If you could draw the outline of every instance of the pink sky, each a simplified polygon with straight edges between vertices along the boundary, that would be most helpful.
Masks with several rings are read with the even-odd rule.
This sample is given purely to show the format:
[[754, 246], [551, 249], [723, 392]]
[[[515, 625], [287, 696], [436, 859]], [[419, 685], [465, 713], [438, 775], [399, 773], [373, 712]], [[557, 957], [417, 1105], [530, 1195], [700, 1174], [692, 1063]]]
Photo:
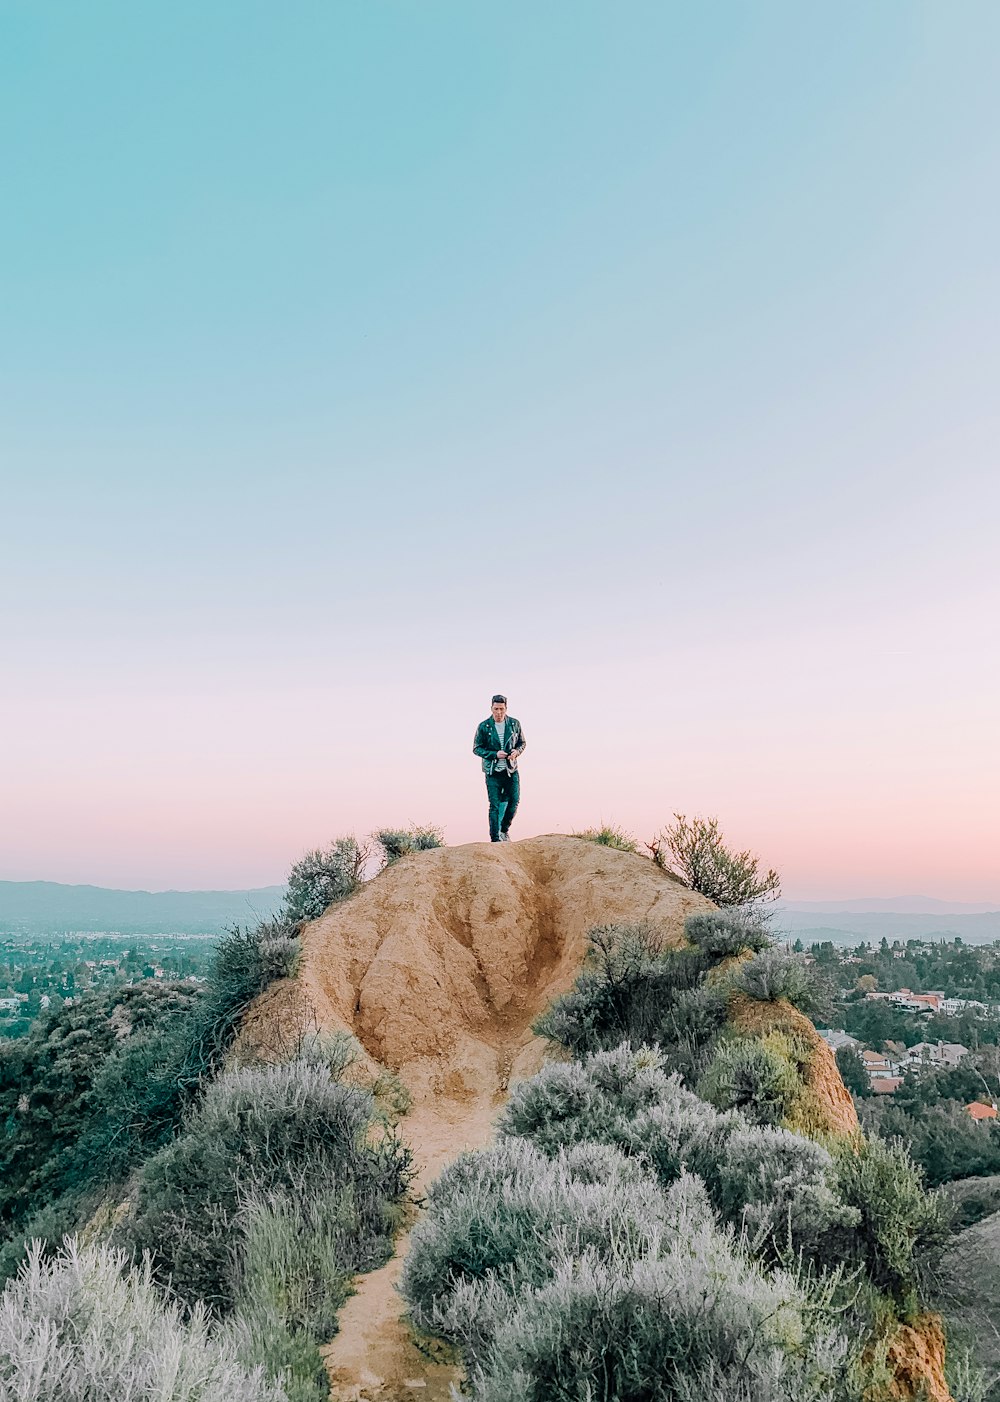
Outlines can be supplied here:
[[[887, 666], [882, 623], [845, 637], [843, 657], [830, 659], [831, 636], [795, 639], [794, 668], [783, 666], [779, 647], [726, 640], [726, 665], [719, 667], [707, 647], [688, 641], [662, 651], [648, 634], [645, 655], [624, 657], [613, 640], [579, 662], [556, 650], [531, 664], [497, 666], [480, 657], [475, 676], [435, 674], [434, 657], [373, 665], [371, 680], [346, 680], [324, 663], [310, 686], [291, 686], [249, 676], [242, 687], [207, 661], [197, 689], [177, 687], [162, 667], [130, 678], [126, 668], [73, 694], [47, 666], [35, 674], [32, 696], [5, 701], [4, 732], [30, 739], [8, 754], [2, 827], [3, 877], [142, 887], [236, 887], [277, 883], [300, 852], [345, 832], [418, 821], [442, 825], [451, 844], [485, 837], [485, 790], [470, 740], [495, 685], [503, 685], [529, 739], [516, 837], [615, 822], [645, 840], [676, 811], [718, 816], [731, 843], [753, 849], [783, 874], [786, 896], [803, 899], [920, 893], [948, 900], [999, 899], [997, 805], [1000, 777], [991, 694], [996, 659], [969, 666], [976, 642], [928, 613], [898, 628]], [[937, 665], [928, 667], [922, 639], [938, 629]]]

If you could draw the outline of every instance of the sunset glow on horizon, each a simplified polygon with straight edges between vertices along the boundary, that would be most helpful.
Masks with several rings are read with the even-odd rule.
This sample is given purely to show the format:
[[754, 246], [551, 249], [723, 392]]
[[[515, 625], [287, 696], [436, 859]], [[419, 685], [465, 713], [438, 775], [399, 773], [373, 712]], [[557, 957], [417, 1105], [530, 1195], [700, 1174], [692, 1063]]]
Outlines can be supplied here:
[[448, 843], [486, 840], [486, 800], [471, 737], [499, 687], [528, 738], [514, 839], [613, 822], [645, 841], [676, 812], [717, 816], [729, 841], [779, 869], [790, 899], [923, 896], [1000, 904], [999, 377], [1000, 365], [1000, 86], [994, 81], [1000, 12], [987, 4], [837, 9], [658, 6], [371, 9], [171, 6], [167, 12], [103, 3], [74, 12], [43, 2], [5, 15], [0, 110], [9, 217], [0, 226], [0, 469], [3, 487], [0, 877], [136, 888], [234, 888], [279, 883], [296, 857], [342, 833], [417, 822], [443, 826]]

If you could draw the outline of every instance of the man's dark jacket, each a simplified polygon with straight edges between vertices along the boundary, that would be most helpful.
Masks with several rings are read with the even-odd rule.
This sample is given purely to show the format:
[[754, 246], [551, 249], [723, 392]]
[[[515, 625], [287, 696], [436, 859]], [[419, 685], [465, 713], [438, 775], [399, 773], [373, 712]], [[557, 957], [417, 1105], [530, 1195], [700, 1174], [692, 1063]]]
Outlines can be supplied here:
[[[496, 724], [492, 716], [481, 722], [475, 732], [473, 751], [476, 756], [481, 758], [483, 771], [487, 776], [495, 772], [497, 753], [502, 750], [512, 757], [511, 768], [516, 768], [517, 760], [524, 751], [526, 744], [519, 720], [507, 714], [504, 721], [503, 736], [500, 735]], [[500, 765], [502, 773], [503, 761]]]

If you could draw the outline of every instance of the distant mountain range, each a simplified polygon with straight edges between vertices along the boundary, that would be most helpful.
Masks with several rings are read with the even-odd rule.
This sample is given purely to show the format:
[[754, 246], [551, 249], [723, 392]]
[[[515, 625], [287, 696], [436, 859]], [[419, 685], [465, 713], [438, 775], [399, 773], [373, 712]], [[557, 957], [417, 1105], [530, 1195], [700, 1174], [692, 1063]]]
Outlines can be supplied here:
[[780, 909], [774, 915], [774, 927], [786, 934], [799, 937], [806, 943], [828, 941], [838, 944], [856, 944], [862, 941], [878, 942], [885, 936], [889, 941], [915, 939], [952, 939], [959, 937], [969, 945], [990, 944], [1000, 939], [1000, 912], [934, 915], [853, 912], [837, 913], [808, 912]]
[[252, 925], [276, 911], [285, 894], [284, 885], [233, 891], [133, 891], [49, 882], [22, 882], [0, 881], [0, 933], [46, 936], [77, 932], [116, 932], [126, 934], [217, 934], [233, 924]]
[[835, 901], [781, 901], [775, 909], [774, 924], [782, 932], [800, 937], [805, 943], [828, 941], [840, 944], [856, 944], [862, 941], [921, 939], [953, 939], [957, 936], [969, 944], [987, 944], [1000, 939], [1000, 903], [949, 902], [918, 895], [890, 898], [863, 898]]
[[1000, 901], [979, 903], [950, 902], [918, 895], [910, 895], [891, 898], [863, 898], [835, 901], [784, 901], [779, 904], [782, 909], [798, 913], [872, 913], [949, 915], [995, 913], [1000, 912]]

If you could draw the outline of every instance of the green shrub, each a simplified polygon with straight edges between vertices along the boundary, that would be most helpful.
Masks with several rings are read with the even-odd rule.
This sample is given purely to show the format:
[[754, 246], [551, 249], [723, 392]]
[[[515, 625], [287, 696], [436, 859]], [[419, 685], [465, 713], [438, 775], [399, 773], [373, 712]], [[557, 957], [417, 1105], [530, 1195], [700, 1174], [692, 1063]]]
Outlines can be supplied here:
[[959, 1231], [980, 1221], [1000, 1211], [1000, 1174], [986, 1177], [962, 1179], [948, 1183], [944, 1190], [951, 1209], [953, 1231]]
[[292, 938], [287, 923], [274, 919], [252, 928], [233, 927], [220, 941], [212, 965], [195, 1036], [190, 1041], [179, 1077], [180, 1088], [190, 1095], [221, 1069], [244, 1016], [252, 1004], [275, 979], [290, 976], [298, 958], [298, 941]]
[[751, 1228], [761, 1249], [776, 1254], [788, 1243], [820, 1253], [825, 1234], [845, 1229], [857, 1216], [830, 1189], [831, 1157], [823, 1147], [788, 1131], [751, 1125], [739, 1113], [720, 1114], [700, 1097], [684, 1089], [676, 1076], [666, 1076], [656, 1054], [624, 1046], [574, 1062], [553, 1064], [515, 1088], [498, 1122], [498, 1135], [524, 1137], [546, 1154], [555, 1155], [573, 1145], [607, 1143], [651, 1166], [662, 1186], [669, 1186], [689, 1168], [704, 1180], [712, 1204], [726, 1222]]
[[329, 906], [349, 897], [358, 889], [370, 852], [353, 835], [336, 838], [328, 848], [309, 851], [289, 871], [283, 915], [286, 921], [293, 925], [319, 918]]
[[400, 1285], [416, 1323], [459, 1344], [470, 1372], [473, 1396], [483, 1402], [603, 1397], [608, 1399], [739, 1398], [742, 1402], [806, 1398], [846, 1398], [847, 1345], [833, 1327], [826, 1301], [811, 1300], [795, 1280], [777, 1271], [767, 1276], [731, 1234], [718, 1230], [700, 1183], [685, 1175], [663, 1193], [639, 1165], [606, 1148], [580, 1146], [548, 1160], [521, 1141], [511, 1140], [485, 1152], [465, 1155], [432, 1186], [426, 1215], [414, 1230]]
[[173, 1123], [179, 1067], [206, 1000], [192, 985], [151, 981], [86, 994], [38, 1017], [27, 1037], [5, 1045], [0, 1063], [0, 1121], [6, 1129], [0, 1139], [0, 1233], [15, 1235], [23, 1221], [67, 1193], [82, 1194], [113, 1171], [100, 1149], [113, 1141], [118, 1161], [131, 1158], [145, 1135], [160, 1143]]
[[257, 1191], [248, 1195], [240, 1208], [239, 1231], [240, 1240], [234, 1313], [228, 1322], [226, 1331], [243, 1363], [261, 1365], [268, 1377], [282, 1377], [290, 1402], [328, 1402], [329, 1383], [320, 1348], [337, 1333], [337, 1315], [351, 1288], [351, 1271], [344, 1266], [355, 1257], [353, 1235], [357, 1224], [350, 1199], [324, 1195], [276, 1193], [265, 1195]]
[[245, 1315], [238, 1313], [231, 1316], [220, 1331], [242, 1364], [259, 1368], [267, 1379], [278, 1379], [288, 1402], [330, 1402], [330, 1384], [321, 1349], [326, 1340], [319, 1340], [306, 1330], [289, 1325], [279, 1312], [272, 1308], [261, 1308]]
[[761, 871], [759, 859], [748, 851], [734, 853], [725, 846], [717, 819], [694, 818], [690, 820], [684, 815], [675, 814], [673, 824], [664, 829], [652, 845], [657, 862], [691, 888], [722, 907], [749, 907], [780, 898], [780, 878], [775, 870]]
[[66, 1191], [20, 1221], [10, 1232], [10, 1236], [0, 1249], [0, 1286], [15, 1276], [27, 1258], [33, 1242], [37, 1243], [44, 1260], [56, 1254], [62, 1245], [64, 1238], [76, 1232], [82, 1224], [86, 1223], [100, 1206], [100, 1194]]
[[847, 1264], [862, 1264], [875, 1287], [889, 1296], [904, 1316], [917, 1311], [919, 1287], [938, 1262], [948, 1238], [950, 1210], [942, 1192], [929, 1193], [924, 1187], [921, 1174], [902, 1144], [871, 1136], [855, 1147], [843, 1146], [837, 1155], [834, 1186], [840, 1198], [858, 1212], [858, 1225], [839, 1239], [839, 1253]]
[[699, 1094], [719, 1110], [741, 1110], [752, 1123], [777, 1126], [787, 1119], [801, 1091], [801, 1084], [794, 1068], [780, 1053], [756, 1038], [722, 1041], [698, 1088]]
[[810, 1006], [812, 994], [808, 968], [803, 957], [778, 948], [769, 948], [758, 953], [735, 971], [732, 982], [734, 987], [757, 1001], [772, 1002], [783, 999], [801, 1008]]
[[596, 844], [631, 853], [638, 853], [638, 845], [636, 839], [622, 828], [611, 825], [605, 825], [599, 828], [589, 828], [570, 835]]
[[673, 950], [666, 944], [664, 932], [653, 925], [605, 925], [590, 931], [584, 969], [570, 992], [556, 999], [535, 1024], [535, 1031], [581, 1055], [614, 1047], [625, 1041], [658, 1046], [670, 1068], [693, 1080], [726, 1019], [727, 1000], [724, 991], [703, 986], [704, 975], [713, 962], [696, 949]]
[[153, 1399], [171, 1402], [287, 1402], [283, 1388], [265, 1380], [260, 1369], [247, 1370], [238, 1361], [228, 1341], [210, 1336], [204, 1311], [196, 1306], [184, 1322], [177, 1304], [165, 1303], [154, 1287], [149, 1262], [127, 1268], [125, 1253], [100, 1244], [82, 1248], [70, 1237], [58, 1255], [45, 1261], [37, 1242], [15, 1279], [9, 1281], [0, 1300], [0, 1394], [27, 1402], [120, 1402], [124, 1399]]
[[861, 1055], [853, 1046], [843, 1046], [836, 1049], [835, 1056], [837, 1067], [846, 1088], [855, 1096], [867, 1097], [872, 1094], [868, 1075]]
[[696, 914], [686, 918], [683, 931], [689, 941], [714, 961], [737, 956], [748, 950], [756, 952], [767, 949], [772, 942], [763, 919], [751, 912], [725, 910], [715, 912]]
[[405, 855], [420, 851], [435, 849], [444, 846], [443, 832], [439, 828], [413, 826], [404, 830], [383, 829], [375, 831], [372, 836], [383, 850], [383, 869]]
[[230, 1070], [209, 1086], [181, 1134], [144, 1165], [139, 1182], [136, 1214], [127, 1228], [128, 1239], [139, 1250], [149, 1250], [155, 1271], [187, 1303], [202, 1300], [220, 1314], [233, 1308], [239, 1271], [240, 1202], [254, 1195], [283, 1194], [297, 1202], [305, 1215], [307, 1204], [319, 1194], [350, 1215], [352, 1228], [342, 1264], [346, 1272], [372, 1269], [388, 1256], [399, 1204], [409, 1181], [409, 1153], [393, 1135], [370, 1138], [373, 1104], [370, 1093], [334, 1082], [325, 1067], [298, 1061], [285, 1065]]
[[172, 1140], [186, 1112], [225, 1060], [246, 1010], [272, 980], [289, 975], [298, 956], [298, 942], [281, 922], [265, 921], [255, 929], [233, 929], [219, 941], [205, 986], [150, 980], [87, 994], [38, 1018], [26, 1039], [4, 1045], [0, 1059], [0, 1117], [8, 1129], [0, 1139], [0, 1239], [8, 1238], [0, 1251], [0, 1280], [7, 1278], [23, 1256], [27, 1221], [52, 1247], [86, 1218], [80, 1216], [109, 1185], [123, 1182], [135, 1167]]

